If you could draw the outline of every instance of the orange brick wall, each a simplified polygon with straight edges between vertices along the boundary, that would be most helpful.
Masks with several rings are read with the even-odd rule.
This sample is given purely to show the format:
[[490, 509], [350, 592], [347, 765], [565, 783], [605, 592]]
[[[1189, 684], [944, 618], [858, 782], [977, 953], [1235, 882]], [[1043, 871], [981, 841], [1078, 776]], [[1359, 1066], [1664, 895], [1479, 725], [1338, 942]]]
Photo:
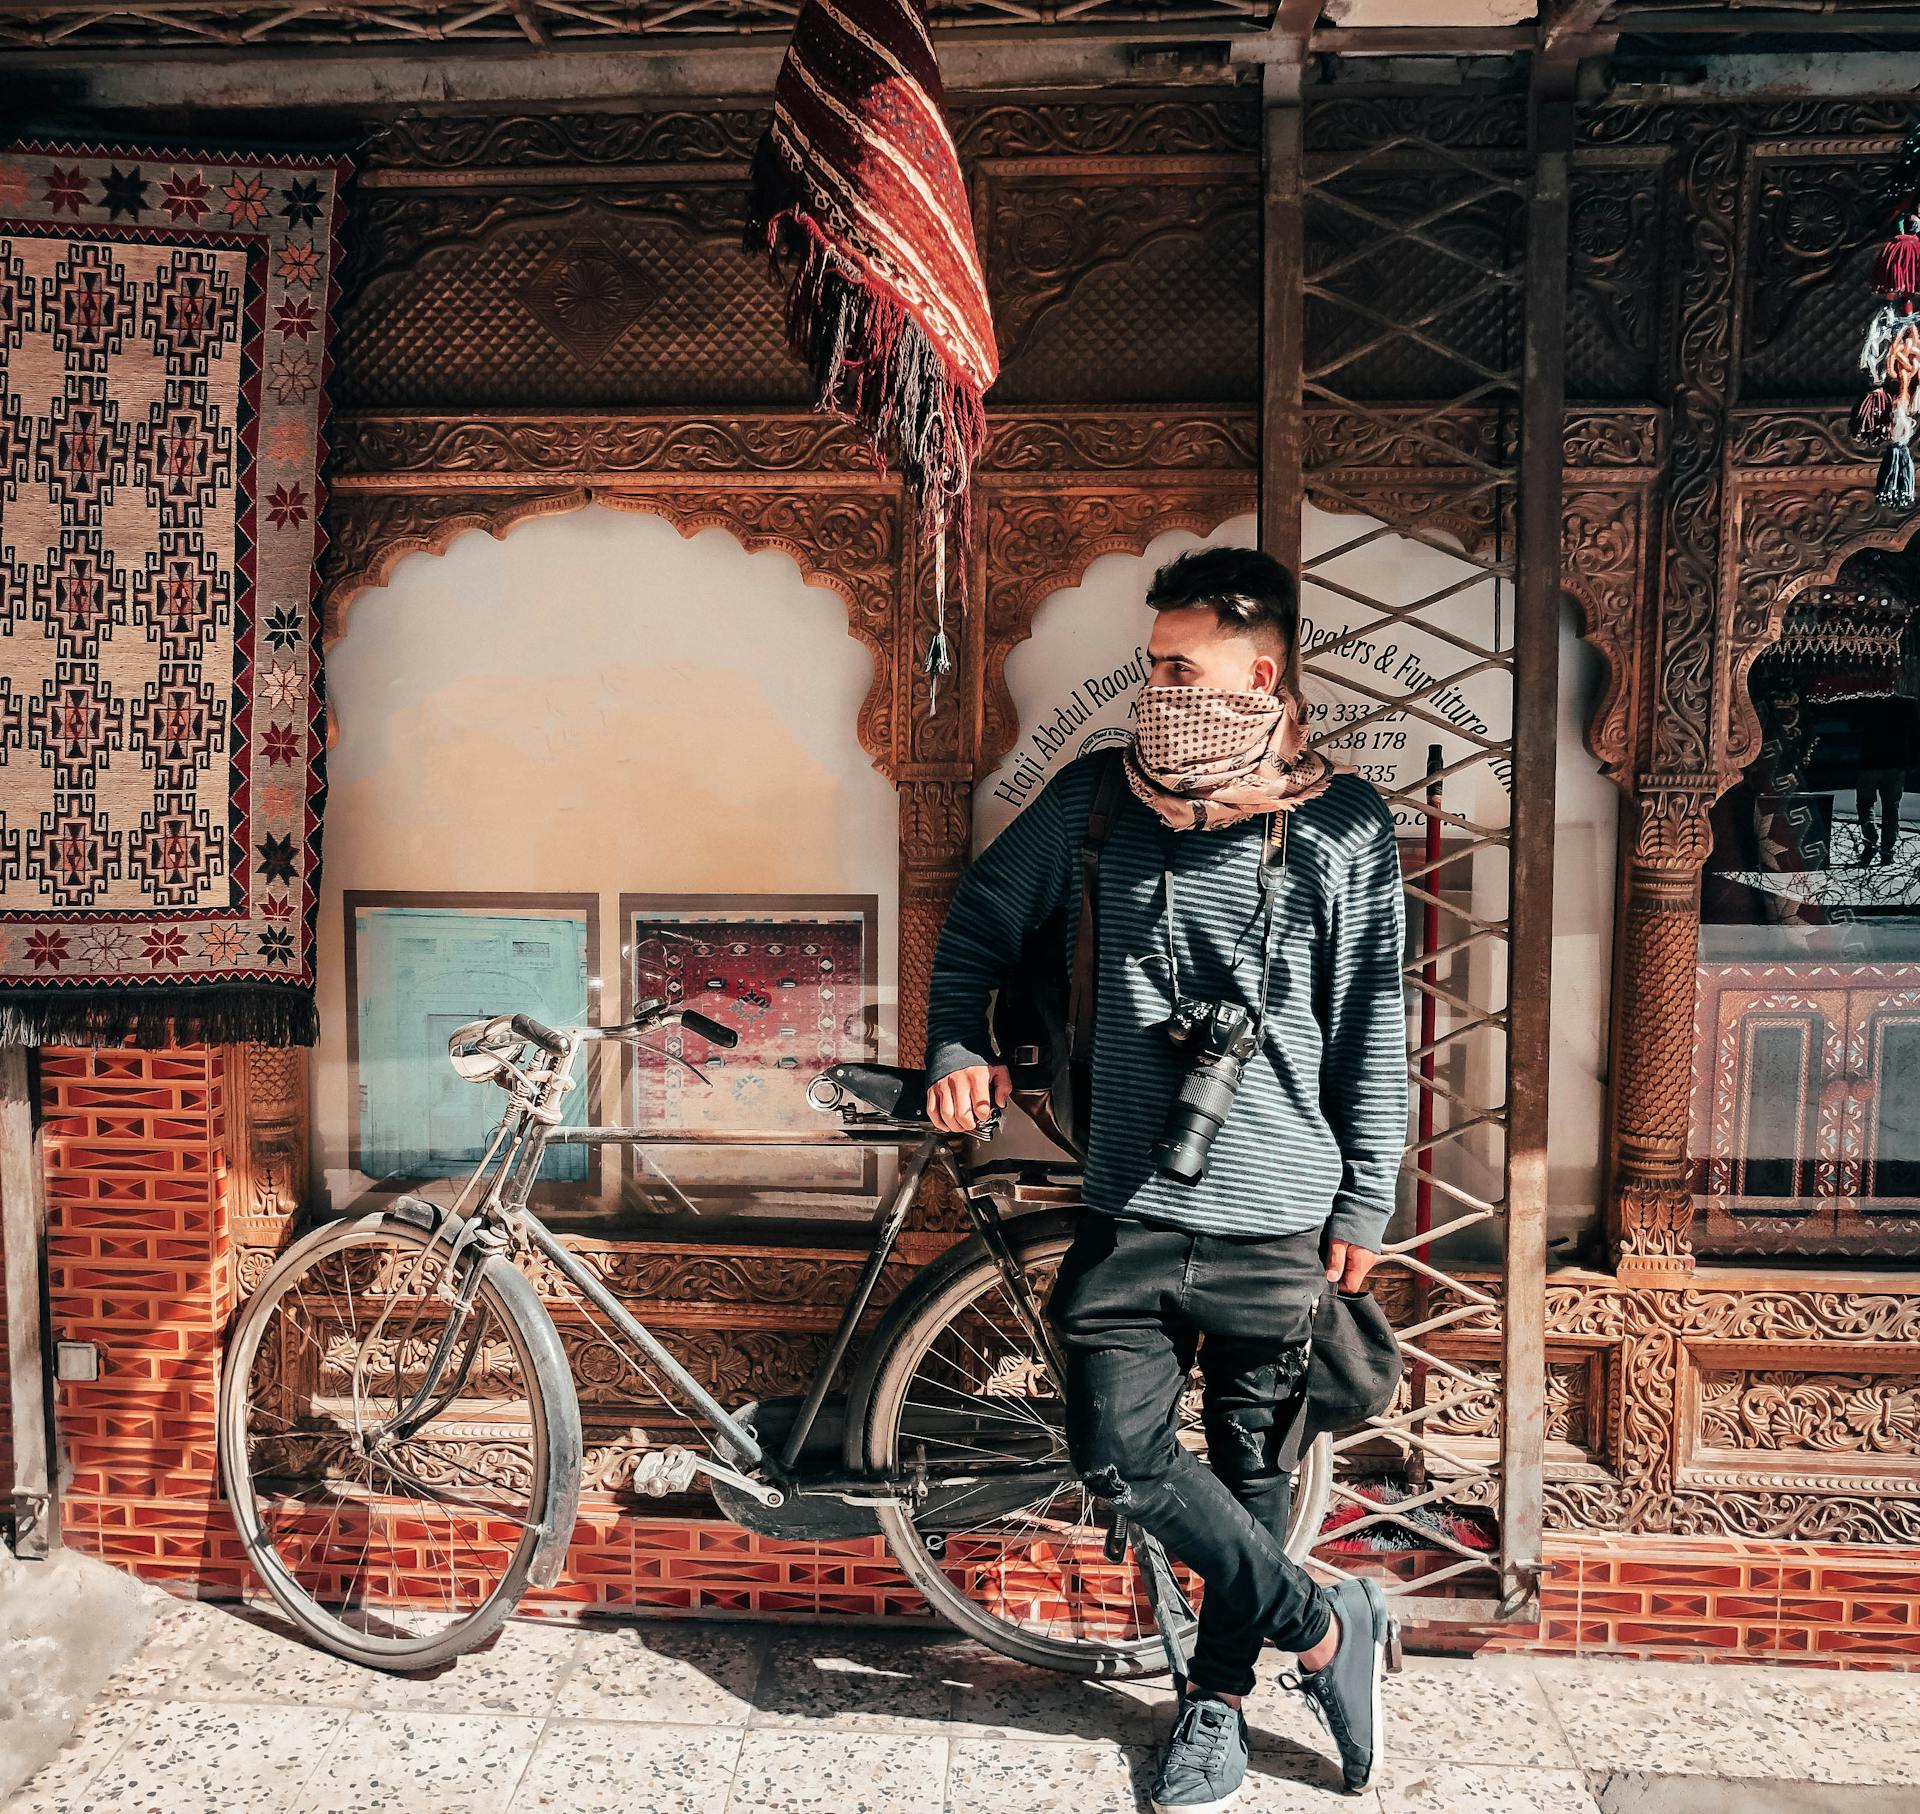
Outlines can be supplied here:
[[100, 1350], [100, 1379], [58, 1385], [56, 1414], [63, 1456], [62, 1526], [67, 1543], [149, 1576], [200, 1579], [216, 1505], [214, 1430], [216, 1371], [224, 1320], [231, 1306], [232, 1263], [225, 1208], [223, 1055], [217, 1047], [167, 1051], [47, 1048], [42, 1059], [48, 1203], [51, 1337], [95, 1343]]
[[1422, 1651], [1616, 1655], [1657, 1660], [1794, 1663], [1853, 1668], [1920, 1669], [1920, 1551], [1738, 1539], [1549, 1532], [1540, 1622], [1534, 1627], [1464, 1627], [1438, 1623], [1420, 1628], [1408, 1641]]
[[1595, 1535], [1554, 1538], [1553, 1584], [1543, 1601], [1543, 1624], [1533, 1640], [1493, 1639], [1493, 1647], [1566, 1652], [1614, 1651], [1660, 1658], [1816, 1663], [1848, 1666], [1920, 1668], [1920, 1552], [1869, 1547], [1722, 1539]]
[[[231, 1598], [246, 1584], [246, 1568], [215, 1478], [215, 1417], [219, 1351], [234, 1289], [224, 1161], [225, 1074], [220, 1051], [47, 1050], [44, 1057], [53, 1338], [96, 1342], [101, 1350], [101, 1380], [57, 1387], [65, 1540], [113, 1564], [192, 1595]], [[1478, 1630], [1436, 1625], [1416, 1635], [1426, 1649], [1588, 1652], [1894, 1668], [1920, 1666], [1920, 1552], [1696, 1539], [1554, 1535], [1539, 1628]], [[794, 1618], [926, 1618], [927, 1609], [877, 1538], [825, 1545], [775, 1543], [717, 1519], [638, 1517], [601, 1497], [584, 1501], [566, 1572], [553, 1590], [529, 1598], [528, 1610], [560, 1616], [589, 1607]]]

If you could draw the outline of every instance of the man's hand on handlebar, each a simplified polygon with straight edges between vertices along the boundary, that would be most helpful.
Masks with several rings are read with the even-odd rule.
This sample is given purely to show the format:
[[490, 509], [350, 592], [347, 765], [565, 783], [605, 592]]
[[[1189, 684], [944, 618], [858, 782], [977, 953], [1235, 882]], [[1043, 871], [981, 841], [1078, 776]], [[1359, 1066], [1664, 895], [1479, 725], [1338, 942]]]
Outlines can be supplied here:
[[953, 1133], [971, 1131], [994, 1109], [1005, 1103], [1012, 1091], [1011, 1074], [1005, 1065], [963, 1067], [942, 1077], [927, 1090], [928, 1118], [938, 1130]]

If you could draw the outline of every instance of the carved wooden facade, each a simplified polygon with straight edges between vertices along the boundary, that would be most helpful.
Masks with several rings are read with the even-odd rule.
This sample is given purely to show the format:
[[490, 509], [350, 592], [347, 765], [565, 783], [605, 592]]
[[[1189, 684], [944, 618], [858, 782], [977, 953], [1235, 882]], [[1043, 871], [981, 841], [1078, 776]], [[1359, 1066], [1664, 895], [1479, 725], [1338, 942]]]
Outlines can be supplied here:
[[[900, 1059], [920, 1053], [926, 984], [946, 900], [969, 855], [971, 789], [1016, 737], [1004, 667], [1042, 600], [1107, 551], [1137, 552], [1170, 527], [1207, 531], [1256, 503], [1260, 324], [1260, 120], [1254, 100], [1225, 90], [1120, 102], [1000, 102], [963, 108], [957, 125], [1003, 344], [960, 663], [930, 717], [920, 667], [932, 603], [903, 497], [831, 422], [807, 412], [765, 271], [739, 252], [737, 215], [759, 115], [726, 106], [620, 116], [411, 120], [376, 141], [360, 193], [343, 332], [325, 611], [329, 640], [350, 633], [352, 600], [406, 553], [595, 500], [780, 549], [841, 596], [874, 670], [855, 730], [900, 797]], [[1602, 109], [1579, 119], [1572, 197], [1563, 580], [1609, 678], [1586, 734], [1591, 752], [1628, 799], [1620, 872], [1604, 1270], [1549, 1280], [1550, 1525], [1917, 1542], [1913, 1424], [1920, 1289], [1859, 1274], [1821, 1279], [1693, 1266], [1686, 1159], [1699, 893], [1708, 807], [1752, 756], [1758, 730], [1743, 681], [1796, 591], [1829, 578], [1849, 552], [1906, 538], [1871, 502], [1871, 469], [1843, 433], [1865, 223], [1851, 213], [1908, 121], [1904, 105]], [[811, 1354], [833, 1266], [758, 1246], [716, 1252], [730, 1327], [751, 1323], [761, 1350], [721, 1353], [697, 1301], [614, 1246], [607, 1253], [720, 1387], [743, 1353], [781, 1391]], [[1362, 510], [1407, 489], [1462, 485], [1435, 445], [1471, 450], [1513, 430], [1492, 412], [1429, 415], [1418, 358], [1375, 372], [1373, 393], [1421, 429], [1396, 440], [1332, 411], [1310, 411], [1304, 430], [1321, 480]], [[300, 1143], [299, 1077], [250, 1061], [240, 1160], [256, 1198], [273, 1198]], [[1354, 101], [1340, 131], [1391, 132], [1392, 103]], [[1462, 1363], [1497, 1354], [1490, 1331], [1469, 1324], [1454, 1339]], [[1471, 544], [1495, 528], [1466, 509], [1452, 530]], [[274, 1244], [264, 1208], [243, 1271]]]

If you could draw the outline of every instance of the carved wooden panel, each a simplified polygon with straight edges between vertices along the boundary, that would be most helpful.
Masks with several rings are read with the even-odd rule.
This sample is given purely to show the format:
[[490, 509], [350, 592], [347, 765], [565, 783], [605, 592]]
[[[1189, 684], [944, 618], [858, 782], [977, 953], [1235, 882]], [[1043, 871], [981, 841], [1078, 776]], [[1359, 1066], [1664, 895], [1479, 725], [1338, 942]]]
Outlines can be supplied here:
[[1569, 214], [1570, 257], [1566, 349], [1568, 395], [1584, 400], [1643, 401], [1654, 392], [1659, 321], [1660, 183], [1658, 167], [1641, 160], [1618, 166], [1589, 161], [1576, 164], [1570, 181]]
[[[1920, 1454], [1908, 1435], [1920, 1352], [1920, 1287], [1898, 1279], [1873, 1284], [1780, 1274], [1730, 1275], [1682, 1290], [1645, 1290], [1586, 1274], [1548, 1276], [1545, 1328], [1550, 1356], [1586, 1348], [1605, 1359], [1605, 1443], [1584, 1468], [1561, 1454], [1547, 1469], [1546, 1509], [1549, 1528], [1725, 1535], [1805, 1541], [1911, 1544], [1920, 1538]], [[1450, 1333], [1466, 1352], [1497, 1337], [1498, 1310], [1474, 1313]], [[1475, 1273], [1468, 1282], [1498, 1298], [1499, 1280]], [[1460, 1302], [1451, 1291], [1437, 1290], [1430, 1315]]]
[[1878, 1345], [1854, 1355], [1831, 1348], [1687, 1339], [1680, 1352], [1678, 1485], [1695, 1489], [1822, 1491], [1910, 1496], [1916, 1488], [1914, 1457], [1920, 1453], [1920, 1351]]
[[363, 191], [354, 210], [358, 251], [339, 327], [337, 396], [342, 404], [487, 407], [803, 402], [805, 375], [786, 350], [779, 293], [760, 262], [743, 253], [744, 167], [681, 169], [656, 165], [646, 181], [525, 185], [512, 176], [477, 189], [384, 187]]
[[1910, 119], [1891, 127], [1892, 108], [1879, 113], [1892, 130], [1865, 132], [1874, 115], [1855, 119], [1854, 130], [1842, 138], [1763, 145], [1753, 161], [1746, 221], [1748, 247], [1742, 354], [1742, 394], [1748, 401], [1830, 399], [1857, 390], [1859, 345], [1872, 296], [1868, 280], [1886, 228], [1883, 194], [1896, 150]]
[[1061, 171], [1049, 160], [987, 165], [975, 183], [975, 203], [1003, 367], [992, 398], [1004, 407], [1051, 402], [1238, 401], [1257, 390], [1260, 307], [1258, 166], [1254, 159], [1240, 158], [1075, 160]]

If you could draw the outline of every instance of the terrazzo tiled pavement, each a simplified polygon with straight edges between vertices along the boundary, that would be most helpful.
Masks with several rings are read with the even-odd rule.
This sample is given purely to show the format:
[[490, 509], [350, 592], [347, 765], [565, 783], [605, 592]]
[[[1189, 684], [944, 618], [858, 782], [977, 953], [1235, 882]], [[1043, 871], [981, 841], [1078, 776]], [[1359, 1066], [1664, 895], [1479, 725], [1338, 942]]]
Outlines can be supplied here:
[[[3, 1814], [374, 1814], [531, 1814], [531, 1810], [672, 1814], [1145, 1814], [1145, 1779], [1172, 1702], [1165, 1685], [1099, 1685], [1021, 1667], [944, 1633], [669, 1620], [578, 1628], [516, 1620], [485, 1648], [424, 1679], [374, 1675], [294, 1642], [272, 1613], [156, 1596], [147, 1639], [91, 1702], [65, 1747], [4, 1804]], [[1450, 1661], [1412, 1658], [1387, 1687], [1390, 1759], [1381, 1784], [1362, 1799], [1340, 1795], [1326, 1742], [1298, 1699], [1269, 1679], [1248, 1705], [1256, 1750], [1243, 1814], [1361, 1808], [1368, 1814], [1630, 1814], [1920, 1810], [1920, 1675], [1549, 1660]]]

